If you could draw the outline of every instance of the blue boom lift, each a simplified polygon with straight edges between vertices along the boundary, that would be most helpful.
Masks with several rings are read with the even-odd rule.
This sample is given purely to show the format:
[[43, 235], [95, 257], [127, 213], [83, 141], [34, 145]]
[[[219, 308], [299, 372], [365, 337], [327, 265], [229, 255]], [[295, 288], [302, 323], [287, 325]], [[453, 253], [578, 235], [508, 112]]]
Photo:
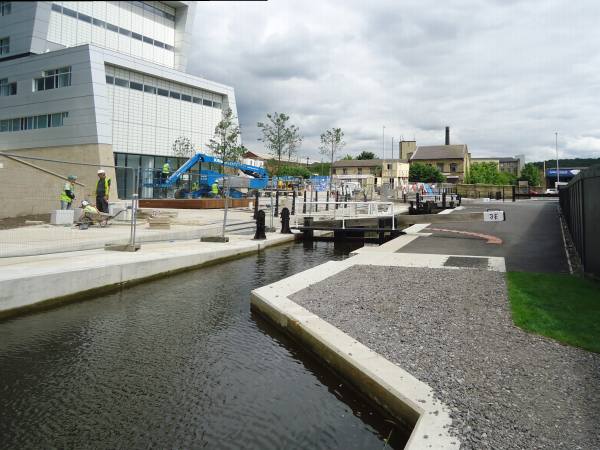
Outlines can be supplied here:
[[[174, 187], [183, 174], [191, 170], [196, 164], [209, 163], [223, 165], [223, 161], [217, 157], [201, 153], [196, 153], [174, 172], [163, 182], [153, 183], [154, 187], [165, 189]], [[238, 170], [245, 174], [248, 178], [248, 189], [263, 189], [267, 186], [268, 180], [268, 173], [264, 168], [235, 162], [225, 162], [224, 166]], [[212, 170], [201, 170], [199, 172], [198, 189], [191, 191], [191, 197], [196, 198], [208, 195], [214, 182], [218, 182], [223, 179], [223, 174]], [[241, 197], [242, 193], [233, 186], [230, 190], [230, 196], [234, 198]]]

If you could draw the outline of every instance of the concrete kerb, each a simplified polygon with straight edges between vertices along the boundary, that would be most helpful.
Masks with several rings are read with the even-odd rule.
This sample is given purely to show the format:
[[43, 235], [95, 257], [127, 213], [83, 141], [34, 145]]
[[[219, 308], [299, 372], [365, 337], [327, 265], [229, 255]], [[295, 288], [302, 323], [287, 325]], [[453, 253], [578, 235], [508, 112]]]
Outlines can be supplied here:
[[[388, 360], [294, 302], [289, 297], [309, 286], [332, 276], [354, 265], [369, 265], [466, 269], [457, 267], [447, 267], [443, 265], [451, 255], [416, 254], [365, 252], [342, 261], [326, 263], [272, 284], [252, 291], [251, 298], [252, 306], [321, 358], [365, 395], [385, 409], [400, 421], [414, 427], [406, 448], [411, 449], [433, 448], [440, 449], [460, 448], [459, 440], [449, 434], [447, 429], [451, 422], [448, 408], [435, 399], [431, 388]], [[504, 259], [491, 257], [487, 269], [505, 272]], [[405, 239], [414, 239], [418, 236], [401, 236]]]

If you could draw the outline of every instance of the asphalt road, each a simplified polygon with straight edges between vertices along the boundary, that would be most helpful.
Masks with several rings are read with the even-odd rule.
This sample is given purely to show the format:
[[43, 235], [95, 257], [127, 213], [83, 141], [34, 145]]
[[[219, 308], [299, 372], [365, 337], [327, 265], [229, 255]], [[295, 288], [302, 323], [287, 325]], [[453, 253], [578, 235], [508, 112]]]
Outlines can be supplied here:
[[[481, 203], [466, 205], [465, 210], [452, 212], [452, 214], [483, 211], [487, 209], [503, 209], [507, 217], [505, 222], [482, 222], [432, 224], [421, 232], [431, 232], [432, 236], [418, 238], [399, 251], [406, 253], [426, 253], [483, 256], [504, 256], [508, 271], [551, 272], [568, 272], [569, 270], [563, 243], [558, 212], [558, 202], [553, 199], [525, 200], [514, 202], [505, 202]], [[495, 236], [503, 240], [502, 244], [492, 244], [479, 237], [463, 235], [450, 232], [430, 231], [431, 228], [465, 231]]]

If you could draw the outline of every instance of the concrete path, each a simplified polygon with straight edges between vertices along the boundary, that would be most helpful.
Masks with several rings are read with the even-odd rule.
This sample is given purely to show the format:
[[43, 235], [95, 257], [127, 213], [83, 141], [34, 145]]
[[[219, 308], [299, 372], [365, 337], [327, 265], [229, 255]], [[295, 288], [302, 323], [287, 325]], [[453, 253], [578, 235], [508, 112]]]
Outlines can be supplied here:
[[97, 294], [99, 291], [177, 271], [186, 270], [219, 260], [257, 251], [266, 247], [295, 240], [295, 236], [268, 232], [266, 240], [258, 241], [252, 240], [252, 236], [230, 236], [230, 243], [210, 243], [197, 240], [189, 241], [178, 241], [144, 244], [138, 252], [126, 252], [106, 251], [102, 249], [34, 256], [0, 259], [0, 317], [16, 314], [28, 309], [59, 300], [81, 298], [87, 295]]
[[[507, 271], [557, 272], [569, 272], [557, 208], [558, 204], [554, 199], [549, 200], [527, 200], [515, 202], [472, 203], [465, 206], [464, 212], [477, 212], [489, 209], [500, 209], [506, 212], [506, 222], [451, 223], [431, 225], [420, 232], [432, 234], [429, 236], [423, 236], [403, 247], [400, 251], [410, 253], [433, 253], [463, 255], [498, 256], [506, 259]], [[475, 234], [484, 234], [500, 238], [501, 244], [488, 243], [483, 237]], [[454, 233], [450, 230], [474, 233], [471, 235]], [[451, 231], [434, 231], [432, 229], [443, 229]]]

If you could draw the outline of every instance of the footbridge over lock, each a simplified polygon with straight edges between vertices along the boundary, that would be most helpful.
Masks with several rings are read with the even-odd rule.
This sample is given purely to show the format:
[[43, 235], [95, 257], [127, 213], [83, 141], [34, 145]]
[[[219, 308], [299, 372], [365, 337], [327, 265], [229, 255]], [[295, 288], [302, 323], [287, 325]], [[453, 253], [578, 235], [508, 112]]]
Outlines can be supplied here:
[[332, 231], [334, 240], [355, 239], [374, 240], [380, 244], [403, 233], [403, 229], [415, 224], [429, 224], [455, 222], [494, 221], [494, 222], [507, 220], [503, 210], [490, 210], [482, 212], [478, 212], [447, 214], [407, 214], [407, 208], [392, 202], [315, 202], [305, 202], [302, 212], [297, 212], [291, 219], [291, 229], [301, 231], [305, 240], [311, 240], [315, 238], [314, 231]]

